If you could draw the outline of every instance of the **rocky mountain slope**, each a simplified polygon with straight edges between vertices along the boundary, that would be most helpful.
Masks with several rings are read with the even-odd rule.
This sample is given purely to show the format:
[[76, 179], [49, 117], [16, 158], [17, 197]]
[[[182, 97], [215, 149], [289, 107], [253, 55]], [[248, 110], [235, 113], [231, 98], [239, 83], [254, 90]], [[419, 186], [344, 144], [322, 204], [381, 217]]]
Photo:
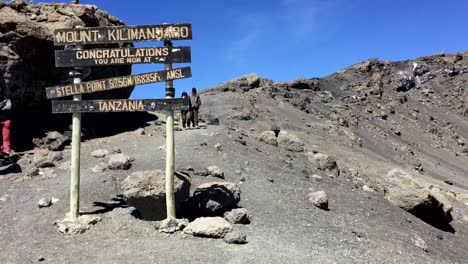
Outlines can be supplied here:
[[[430, 56], [402, 62], [365, 61], [325, 78], [303, 79], [282, 83], [264, 79], [251, 74], [202, 91], [202, 129], [186, 130], [176, 129], [176, 167], [181, 193], [191, 201], [180, 205], [178, 215], [193, 221], [186, 230], [170, 235], [157, 231], [165, 211], [158, 209], [158, 215], [145, 216], [144, 208], [133, 200], [154, 190], [153, 203], [160, 202], [161, 185], [149, 188], [143, 180], [146, 174], [162, 183], [161, 172], [150, 173], [142, 171], [165, 169], [163, 114], [155, 113], [160, 120], [141, 121], [141, 129], [87, 140], [82, 147], [81, 207], [84, 214], [102, 219], [83, 234], [65, 235], [59, 233], [53, 223], [63, 218], [68, 209], [68, 187], [70, 151], [68, 147], [55, 148], [59, 135], [51, 134], [39, 144], [43, 149], [36, 149], [22, 156], [17, 168], [3, 168], [0, 184], [1, 259], [6, 263], [73, 263], [93, 261], [99, 263], [218, 263], [468, 263], [468, 151], [464, 143], [468, 137], [467, 106], [468, 53]], [[238, 207], [245, 208], [250, 216], [250, 224], [224, 224], [222, 234], [230, 228], [246, 235], [248, 244], [237, 245], [225, 243], [220, 239], [198, 238], [194, 229], [216, 224], [201, 223], [199, 216], [221, 215], [219, 204], [204, 203], [206, 186], [214, 186], [228, 181], [238, 187], [216, 187], [233, 193]], [[50, 207], [38, 208], [37, 200], [53, 197], [58, 199], [45, 204]]]

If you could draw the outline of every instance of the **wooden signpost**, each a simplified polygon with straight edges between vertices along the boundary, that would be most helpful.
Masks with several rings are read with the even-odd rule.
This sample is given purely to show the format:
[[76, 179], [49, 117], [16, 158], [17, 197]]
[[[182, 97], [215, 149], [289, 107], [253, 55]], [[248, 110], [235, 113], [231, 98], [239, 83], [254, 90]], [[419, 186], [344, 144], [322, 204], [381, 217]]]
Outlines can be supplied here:
[[[174, 183], [174, 110], [188, 110], [189, 104], [189, 99], [174, 99], [175, 93], [173, 86], [173, 80], [192, 77], [191, 68], [187, 67], [172, 69], [172, 63], [182, 63], [191, 62], [191, 47], [173, 47], [171, 40], [185, 40], [192, 39], [192, 24], [164, 24], [158, 25], [59, 29], [54, 32], [54, 42], [55, 46], [76, 45], [74, 50], [55, 50], [55, 59], [56, 67], [76, 67], [69, 74], [74, 77], [73, 84], [55, 86], [46, 88], [46, 94], [49, 99], [72, 96], [74, 100], [62, 100], [52, 101], [52, 113], [73, 113], [70, 202], [70, 221], [77, 221], [79, 216], [80, 156], [81, 113], [118, 112], [159, 111], [166, 111], [166, 196], [167, 218], [175, 218]], [[123, 99], [101, 100], [81, 100], [82, 94], [104, 91], [138, 85], [161, 82], [166, 81], [166, 99], [147, 99], [133, 100]], [[122, 76], [85, 82], [81, 82], [81, 69], [85, 66], [103, 66], [125, 64], [144, 64], [146, 63], [165, 63], [165, 70], [134, 75]], [[85, 49], [85, 44], [131, 43], [136, 41], [164, 41], [164, 47], [120, 48], [101, 48]]]

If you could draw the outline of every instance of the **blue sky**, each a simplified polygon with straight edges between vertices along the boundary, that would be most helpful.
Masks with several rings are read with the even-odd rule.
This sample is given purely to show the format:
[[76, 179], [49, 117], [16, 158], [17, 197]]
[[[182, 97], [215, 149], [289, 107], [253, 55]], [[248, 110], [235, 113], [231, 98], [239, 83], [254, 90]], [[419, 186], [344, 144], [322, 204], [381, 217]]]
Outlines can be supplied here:
[[[193, 23], [193, 41], [174, 41], [174, 46], [188, 45], [192, 47], [192, 78], [173, 82], [178, 97], [182, 91], [189, 91], [191, 87], [206, 88], [248, 73], [254, 72], [265, 78], [281, 81], [325, 76], [351, 65], [370, 58], [389, 59], [393, 61], [415, 58], [420, 56], [433, 54], [439, 51], [452, 52], [468, 50], [468, 1], [462, 0], [443, 1], [439, 0], [238, 0], [223, 1], [217, 0], [197, 0], [158, 1], [150, 0], [115, 1], [109, 0], [103, 1], [81, 0], [81, 3], [94, 4], [121, 19], [128, 25], [137, 25], [171, 23]], [[155, 98], [164, 96], [164, 83], [136, 86], [132, 98]], [[164, 69], [163, 65], [154, 64], [150, 65], [133, 65], [133, 74]], [[140, 42], [136, 46], [162, 46], [161, 42]], [[181, 67], [189, 64], [175, 64], [174, 67]]]

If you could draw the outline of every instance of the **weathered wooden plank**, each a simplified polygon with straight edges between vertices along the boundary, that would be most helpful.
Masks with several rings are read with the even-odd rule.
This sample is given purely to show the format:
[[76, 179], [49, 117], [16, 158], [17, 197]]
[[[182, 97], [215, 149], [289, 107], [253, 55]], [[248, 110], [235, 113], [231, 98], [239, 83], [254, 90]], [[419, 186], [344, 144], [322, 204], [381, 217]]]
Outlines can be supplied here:
[[114, 48], [79, 50], [59, 50], [55, 51], [55, 61], [56, 67], [89, 66], [102, 66], [111, 65], [134, 64], [163, 63], [186, 63], [191, 62], [191, 48], [186, 46], [182, 47], [153, 47], [131, 48]]
[[184, 23], [182, 24], [145, 25], [133, 26], [107, 27], [70, 28], [62, 29], [58, 29], [54, 31], [54, 45], [60, 45], [93, 44], [118, 43], [124, 42], [149, 41], [182, 40], [187, 40], [192, 39], [192, 25], [188, 23]]
[[147, 111], [188, 110], [189, 106], [189, 98], [179, 98], [177, 99], [142, 99], [136, 100], [122, 99], [100, 100], [86, 100], [78, 101], [68, 100], [52, 101], [52, 113], [67, 113], [80, 112], [84, 113], [109, 112], [136, 112]]
[[79, 84], [73, 84], [49, 87], [45, 88], [47, 98], [56, 98], [74, 95], [91, 93], [133, 86], [166, 81], [167, 80], [173, 80], [191, 77], [191, 67], [184, 67], [170, 70], [157, 71], [135, 75], [121, 76], [112, 78], [83, 82]]

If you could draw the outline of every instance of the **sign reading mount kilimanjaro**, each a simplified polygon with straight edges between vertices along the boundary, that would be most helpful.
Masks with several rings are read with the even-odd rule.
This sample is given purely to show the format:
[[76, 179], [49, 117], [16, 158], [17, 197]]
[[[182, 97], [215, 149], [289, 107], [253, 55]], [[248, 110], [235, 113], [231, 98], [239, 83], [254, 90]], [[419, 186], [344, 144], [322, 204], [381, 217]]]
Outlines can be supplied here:
[[191, 62], [191, 51], [190, 47], [143, 47], [139, 48], [112, 48], [94, 49], [72, 50], [55, 50], [55, 61], [56, 67], [89, 66], [100, 66], [126, 64], [137, 64], [160, 63], [186, 63]]
[[80, 28], [60, 29], [54, 30], [54, 44], [57, 45], [97, 44], [130, 42], [143, 41], [155, 41], [178, 40], [187, 40], [192, 39], [192, 24], [164, 24], [162, 25], [150, 25], [132, 26], [110, 27], [98, 27]]

